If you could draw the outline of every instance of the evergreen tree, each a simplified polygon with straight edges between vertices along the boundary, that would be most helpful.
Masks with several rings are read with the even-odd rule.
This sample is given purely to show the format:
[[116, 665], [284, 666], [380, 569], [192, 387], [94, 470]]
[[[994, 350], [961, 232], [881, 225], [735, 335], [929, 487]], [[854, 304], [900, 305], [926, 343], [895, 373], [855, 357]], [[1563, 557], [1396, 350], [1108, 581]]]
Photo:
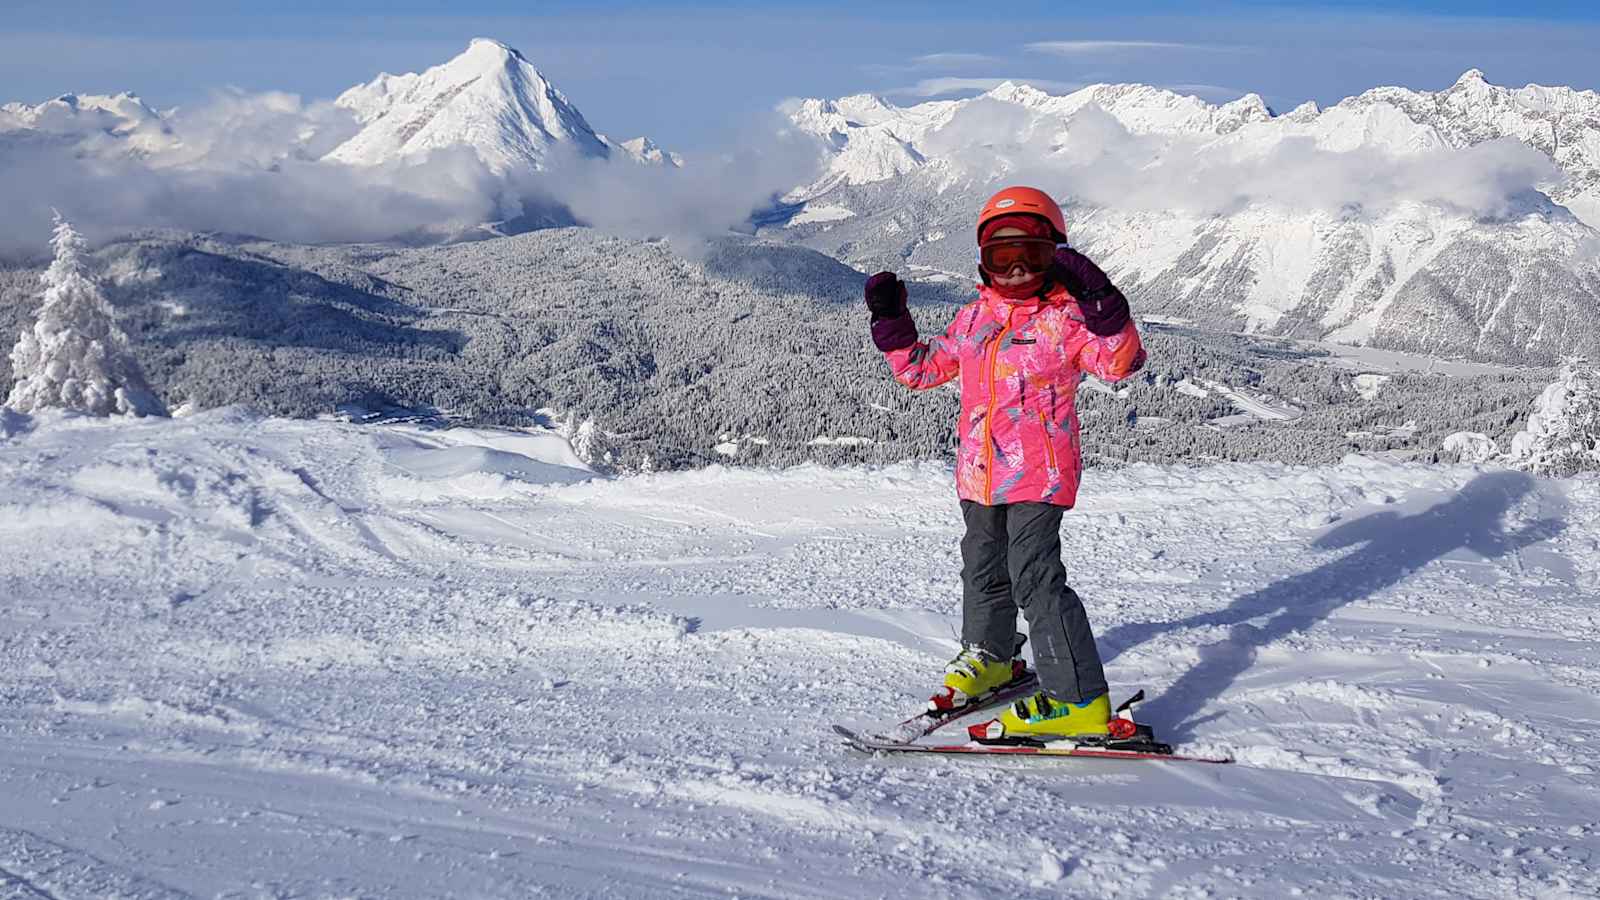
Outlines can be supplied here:
[[592, 417], [585, 417], [580, 422], [577, 411], [569, 411], [555, 430], [557, 434], [567, 440], [575, 455], [586, 465], [597, 472], [611, 473], [616, 470], [619, 459], [618, 449], [609, 435], [601, 429]]
[[574, 453], [588, 466], [598, 472], [609, 472], [615, 467], [616, 458], [614, 449], [608, 437], [592, 418], [586, 418], [577, 428], [575, 433], [570, 439]]
[[1561, 477], [1581, 471], [1600, 471], [1600, 371], [1581, 358], [1569, 358], [1564, 361], [1559, 377], [1536, 400], [1524, 431], [1514, 437], [1511, 454], [1513, 460], [1537, 473]]
[[32, 328], [24, 331], [10, 354], [15, 379], [6, 405], [24, 414], [47, 408], [69, 409], [100, 416], [116, 414], [164, 415], [161, 404], [149, 389], [95, 277], [81, 236], [58, 215], [53, 237], [54, 260], [40, 279], [45, 288], [42, 307]]

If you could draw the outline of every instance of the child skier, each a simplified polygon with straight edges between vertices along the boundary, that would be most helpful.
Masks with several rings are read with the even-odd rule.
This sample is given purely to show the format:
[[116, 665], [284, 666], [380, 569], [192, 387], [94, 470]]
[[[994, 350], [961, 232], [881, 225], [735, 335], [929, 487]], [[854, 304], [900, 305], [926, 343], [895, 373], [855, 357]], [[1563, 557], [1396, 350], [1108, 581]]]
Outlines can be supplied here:
[[1029, 676], [1017, 655], [1022, 643], [1015, 629], [1018, 608], [1027, 616], [1041, 691], [1007, 709], [989, 728], [989, 736], [1040, 739], [1106, 735], [1111, 714], [1107, 683], [1083, 603], [1067, 583], [1060, 543], [1061, 516], [1075, 503], [1081, 472], [1079, 425], [1073, 402], [1082, 371], [1114, 383], [1141, 368], [1145, 355], [1125, 298], [1092, 261], [1067, 247], [1062, 210], [1045, 192], [1027, 187], [1009, 187], [985, 202], [977, 222], [981, 280], [978, 299], [961, 309], [944, 333], [921, 342], [906, 303], [906, 287], [893, 272], [871, 276], [865, 288], [873, 338], [898, 381], [915, 390], [930, 389], [960, 375], [961, 410], [956, 480], [964, 521], [962, 650], [947, 667], [942, 690], [930, 700], [930, 709], [943, 712], [978, 703]]

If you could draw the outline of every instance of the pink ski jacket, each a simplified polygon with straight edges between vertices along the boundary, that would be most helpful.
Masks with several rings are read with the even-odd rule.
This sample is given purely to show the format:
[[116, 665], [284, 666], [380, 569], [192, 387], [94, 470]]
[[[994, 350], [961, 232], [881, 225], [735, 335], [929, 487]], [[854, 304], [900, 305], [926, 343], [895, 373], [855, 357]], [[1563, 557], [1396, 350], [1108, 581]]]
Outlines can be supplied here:
[[959, 498], [989, 505], [1036, 501], [1072, 508], [1076, 499], [1082, 468], [1075, 394], [1083, 371], [1110, 382], [1124, 379], [1142, 367], [1145, 356], [1139, 336], [1131, 318], [1119, 333], [1102, 338], [1088, 331], [1075, 298], [1061, 285], [1044, 296], [1012, 301], [981, 285], [979, 299], [963, 307], [943, 334], [885, 354], [896, 380], [915, 390], [930, 389], [960, 375], [961, 410], [956, 478]]

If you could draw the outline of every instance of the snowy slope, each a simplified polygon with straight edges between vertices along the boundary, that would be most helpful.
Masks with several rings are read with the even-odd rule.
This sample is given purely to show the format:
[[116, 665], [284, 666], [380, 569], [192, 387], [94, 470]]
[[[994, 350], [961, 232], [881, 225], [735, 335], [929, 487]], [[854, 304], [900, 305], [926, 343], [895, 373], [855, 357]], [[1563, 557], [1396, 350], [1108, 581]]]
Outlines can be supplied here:
[[953, 649], [959, 519], [944, 467], [696, 471], [561, 485], [549, 444], [513, 435], [474, 472], [460, 448], [493, 449], [485, 436], [267, 419], [227, 410], [166, 422], [0, 420], [0, 585], [0, 885], [23, 896], [188, 895], [966, 897], [1595, 896], [1600, 833], [1599, 485], [1478, 469], [1384, 465], [1356, 458], [1321, 470], [1262, 465], [1092, 472], [1064, 539], [1120, 692], [1144, 685], [1156, 694], [1143, 713], [1162, 733], [1192, 746], [1231, 749], [1239, 765], [1199, 769], [1160, 764], [875, 759], [844, 751], [826, 730], [832, 720], [873, 726], [916, 704]]
[[826, 174], [787, 197], [798, 209], [784, 233], [869, 271], [906, 261], [922, 271], [970, 272], [972, 211], [999, 183], [1022, 180], [1047, 185], [1067, 205], [1072, 239], [1102, 263], [1145, 309], [1227, 328], [1506, 362], [1555, 362], [1563, 353], [1600, 351], [1600, 203], [1600, 93], [1562, 88], [1494, 86], [1474, 70], [1440, 93], [1380, 87], [1324, 110], [1310, 104], [1278, 117], [1254, 94], [1220, 106], [1146, 85], [1095, 85], [1061, 97], [1009, 82], [979, 97], [899, 108], [870, 96], [801, 101], [789, 108], [790, 119], [830, 150]]
[[384, 74], [341, 95], [335, 103], [352, 111], [363, 124], [362, 130], [329, 153], [327, 159], [358, 165], [374, 165], [398, 159], [418, 157], [443, 148], [467, 146], [496, 174], [526, 167], [538, 168], [556, 144], [567, 144], [586, 156], [608, 156], [612, 148], [590, 126], [579, 110], [515, 49], [492, 39], [476, 38], [458, 57], [420, 73]]

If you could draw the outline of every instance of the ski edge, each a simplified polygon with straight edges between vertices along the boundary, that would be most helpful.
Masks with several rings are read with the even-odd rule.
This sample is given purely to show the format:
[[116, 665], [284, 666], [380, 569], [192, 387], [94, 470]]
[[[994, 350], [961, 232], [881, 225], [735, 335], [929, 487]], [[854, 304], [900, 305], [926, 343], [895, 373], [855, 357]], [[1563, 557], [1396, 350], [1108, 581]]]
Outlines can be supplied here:
[[1234, 762], [1233, 757], [1211, 757], [1180, 754], [1164, 754], [1086, 747], [1064, 748], [970, 744], [952, 745], [934, 745], [875, 741], [840, 725], [834, 725], [832, 730], [856, 750], [871, 753], [924, 753], [954, 755], [1048, 756], [1057, 757], [1187, 762], [1213, 764], [1230, 764]]

